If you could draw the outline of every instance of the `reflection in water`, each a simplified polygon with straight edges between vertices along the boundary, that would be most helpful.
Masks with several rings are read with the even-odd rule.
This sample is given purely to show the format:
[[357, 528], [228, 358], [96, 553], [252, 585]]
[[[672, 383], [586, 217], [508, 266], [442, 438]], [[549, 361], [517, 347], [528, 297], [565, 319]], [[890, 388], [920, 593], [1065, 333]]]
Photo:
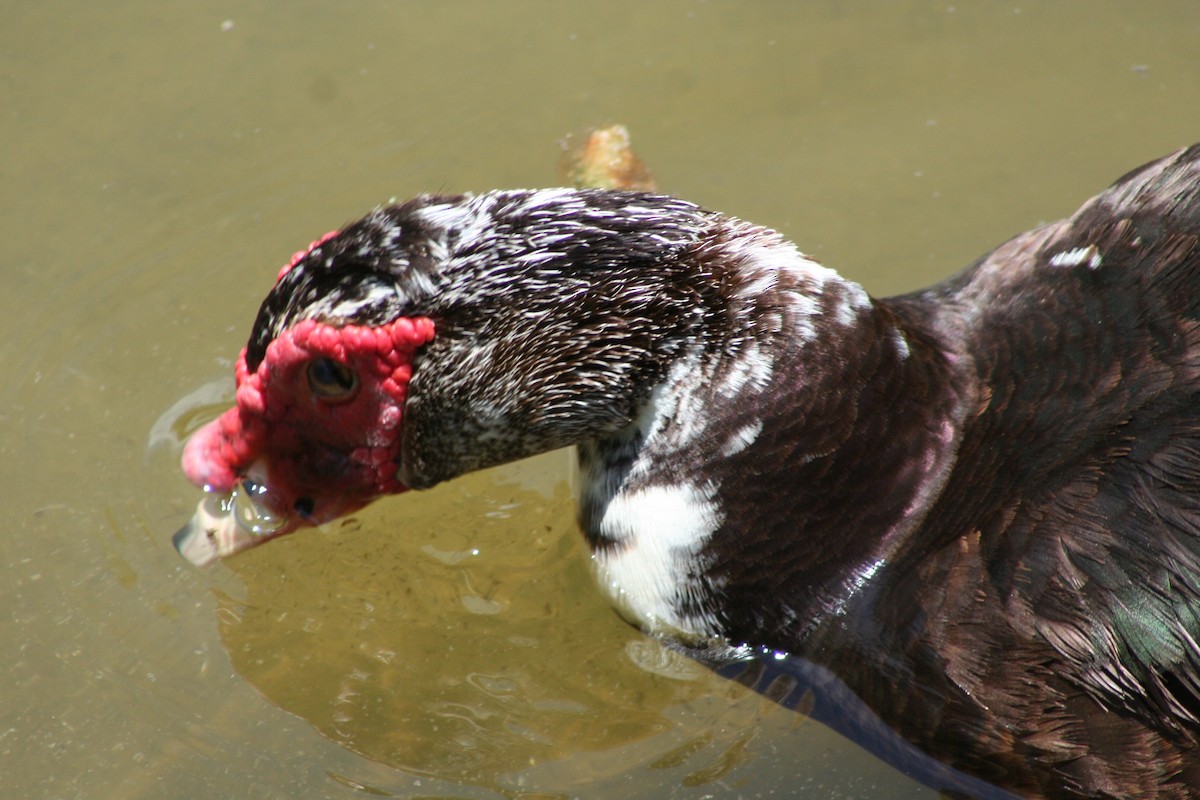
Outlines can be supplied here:
[[[750, 696], [623, 626], [596, 596], [573, 520], [571, 493], [563, 480], [544, 493], [484, 472], [401, 502], [382, 503], [368, 526], [354, 517], [320, 531], [307, 531], [226, 563], [247, 582], [245, 600], [222, 597], [221, 632], [238, 671], [278, 705], [306, 719], [329, 738], [365, 756], [414, 773], [489, 786], [518, 786], [529, 769], [572, 756], [644, 745], [640, 761], [659, 767], [688, 765], [686, 780], [696, 785], [717, 779], [739, 762], [762, 714], [803, 719]], [[723, 724], [703, 731], [676, 730], [681, 706], [713, 695], [743, 698], [721, 716]], [[592, 758], [592, 770], [622, 770], [629, 762]], [[561, 452], [543, 460], [543, 468], [566, 465]], [[570, 653], [576, 669], [565, 669], [554, 653]], [[600, 777], [593, 771], [572, 778], [584, 782]]]

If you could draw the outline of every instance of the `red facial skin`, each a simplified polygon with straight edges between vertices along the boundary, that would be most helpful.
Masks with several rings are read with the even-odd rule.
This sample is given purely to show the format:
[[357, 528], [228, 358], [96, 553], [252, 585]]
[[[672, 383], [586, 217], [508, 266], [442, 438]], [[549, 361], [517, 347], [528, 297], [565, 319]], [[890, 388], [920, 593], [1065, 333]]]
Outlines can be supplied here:
[[[185, 446], [181, 465], [190, 481], [210, 492], [228, 495], [243, 478], [253, 482], [262, 491], [250, 499], [274, 519], [270, 531], [249, 541], [257, 542], [275, 538], [303, 526], [320, 524], [360, 508], [378, 496], [406, 490], [396, 478], [404, 403], [415, 351], [434, 337], [433, 322], [426, 318], [401, 318], [379, 326], [337, 326], [306, 319], [284, 331], [268, 345], [263, 360], [251, 374], [243, 348], [236, 365], [236, 406], [196, 432]], [[355, 375], [351, 390], [333, 396], [315, 390], [309, 376], [310, 364], [328, 358]], [[280, 279], [314, 248], [337, 234], [332, 232], [313, 242], [307, 250], [297, 252], [279, 274]]]
[[[236, 406], [191, 436], [183, 455], [183, 469], [190, 480], [207, 491], [229, 493], [243, 476], [266, 488], [257, 499], [282, 525], [271, 532], [271, 539], [303, 525], [319, 524], [355, 510], [381, 495], [405, 491], [396, 476], [403, 408], [414, 350], [433, 338], [433, 323], [426, 318], [402, 318], [377, 327], [333, 326], [306, 319], [281, 334], [268, 346], [265, 358], [254, 373], [248, 372], [243, 349], [236, 367]], [[308, 376], [309, 364], [326, 357], [354, 372], [358, 385], [346, 396], [331, 399], [314, 391]]]

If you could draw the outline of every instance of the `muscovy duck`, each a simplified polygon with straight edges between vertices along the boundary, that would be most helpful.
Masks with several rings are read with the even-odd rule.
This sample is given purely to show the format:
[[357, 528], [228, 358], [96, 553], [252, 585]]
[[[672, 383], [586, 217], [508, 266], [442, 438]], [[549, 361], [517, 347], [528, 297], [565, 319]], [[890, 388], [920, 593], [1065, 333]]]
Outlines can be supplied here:
[[210, 493], [176, 543], [199, 564], [346, 513], [378, 498], [562, 446], [577, 445], [582, 474], [579, 514], [600, 584], [632, 622], [717, 664], [760, 652], [800, 656], [832, 674], [905, 741], [961, 772], [1028, 797], [1200, 797], [1200, 144], [1131, 172], [1068, 218], [1015, 237], [941, 285], [882, 300], [809, 258], [775, 232], [667, 196], [625, 191], [558, 189], [424, 197], [375, 211], [297, 253], [263, 303], [237, 367], [236, 407], [198, 431], [184, 449], [183, 470]]

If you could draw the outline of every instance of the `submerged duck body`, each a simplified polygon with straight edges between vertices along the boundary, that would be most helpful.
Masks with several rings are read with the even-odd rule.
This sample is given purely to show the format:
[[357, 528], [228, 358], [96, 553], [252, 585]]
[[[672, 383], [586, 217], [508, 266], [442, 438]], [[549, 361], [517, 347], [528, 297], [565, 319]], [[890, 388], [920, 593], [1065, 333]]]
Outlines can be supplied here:
[[1190, 148], [1130, 173], [1067, 219], [1015, 237], [945, 283], [905, 296], [878, 300], [801, 253], [774, 232], [664, 196], [600, 190], [540, 190], [422, 198], [376, 211], [297, 254], [264, 302], [238, 366], [238, 406], [194, 435], [183, 455], [188, 477], [215, 494], [239, 492], [266, 526], [233, 523], [212, 506], [182, 539], [184, 553], [200, 563], [352, 510], [383, 494], [425, 488], [470, 471], [574, 443], [581, 462], [580, 518], [601, 585], [629, 620], [717, 665], [757, 652], [788, 652], [829, 672], [903, 740], [958, 772], [1028, 797], [1200, 797], [1200, 250], [1200, 148]]

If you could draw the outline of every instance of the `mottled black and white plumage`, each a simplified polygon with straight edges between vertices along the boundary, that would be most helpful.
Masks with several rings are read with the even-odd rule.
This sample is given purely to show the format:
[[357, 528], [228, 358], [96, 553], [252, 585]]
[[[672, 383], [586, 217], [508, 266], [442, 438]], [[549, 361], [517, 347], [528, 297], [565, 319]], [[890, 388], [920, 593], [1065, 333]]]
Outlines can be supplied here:
[[[428, 317], [437, 334], [416, 356], [405, 405], [397, 477], [408, 488], [425, 488], [466, 472], [574, 443], [582, 466], [580, 516], [601, 584], [628, 619], [716, 664], [758, 653], [788, 653], [835, 677], [899, 738], [962, 773], [1028, 797], [1200, 797], [1200, 251], [1200, 149], [1191, 148], [1129, 174], [1067, 219], [1015, 237], [954, 278], [925, 291], [880, 301], [808, 258], [774, 232], [670, 198], [637, 193], [555, 190], [425, 198], [376, 211], [310, 251], [264, 300], [246, 356], [253, 369], [274, 337], [301, 319], [373, 325], [400, 317]], [[987, 794], [969, 779], [950, 789]]]

